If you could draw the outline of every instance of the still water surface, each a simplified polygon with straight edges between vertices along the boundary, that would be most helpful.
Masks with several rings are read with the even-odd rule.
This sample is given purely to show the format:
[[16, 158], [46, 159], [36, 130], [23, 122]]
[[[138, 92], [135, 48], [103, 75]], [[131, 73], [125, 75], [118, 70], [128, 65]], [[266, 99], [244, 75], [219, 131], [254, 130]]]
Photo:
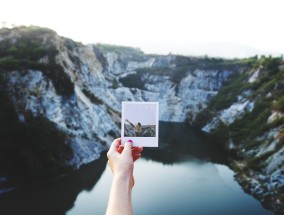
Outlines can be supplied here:
[[[251, 196], [244, 193], [242, 189], [234, 179], [234, 173], [226, 166], [227, 156], [224, 150], [210, 137], [183, 124], [171, 123], [160, 123], [160, 135], [159, 148], [148, 148], [144, 150], [142, 159], [138, 160], [135, 165], [135, 186], [133, 190], [133, 206], [135, 215], [173, 215], [185, 215], [189, 214], [196, 215], [255, 215], [267, 215], [273, 213], [263, 208], [260, 203]], [[112, 178], [110, 169], [106, 167], [105, 153], [100, 160], [84, 167], [71, 177], [52, 184], [19, 191], [0, 197], [0, 210], [6, 214], [51, 214], [84, 215], [104, 214], [107, 206], [108, 196]]]

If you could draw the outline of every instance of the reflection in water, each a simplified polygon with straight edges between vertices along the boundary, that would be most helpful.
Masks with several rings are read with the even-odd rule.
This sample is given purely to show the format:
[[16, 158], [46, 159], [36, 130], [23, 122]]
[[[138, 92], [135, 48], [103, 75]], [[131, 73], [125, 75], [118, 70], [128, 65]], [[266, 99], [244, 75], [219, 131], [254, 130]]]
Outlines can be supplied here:
[[78, 171], [72, 175], [68, 177], [52, 183], [47, 185], [41, 186], [31, 187], [4, 194], [5, 195], [0, 195], [0, 214], [7, 215], [16, 215], [20, 214], [27, 215], [64, 215], [66, 211], [73, 207], [78, 194], [83, 190], [91, 190], [100, 178], [106, 166], [106, 155], [107, 154], [103, 153], [100, 159], [90, 164], [84, 166]]
[[[145, 148], [142, 154], [143, 159], [138, 160], [135, 166], [135, 179], [136, 183], [133, 192], [133, 205], [135, 215], [155, 215], [159, 214], [168, 215], [176, 214], [181, 215], [191, 214], [196, 215], [210, 215], [214, 214], [223, 215], [249, 215], [253, 214], [264, 215], [271, 215], [272, 213], [262, 208], [259, 202], [245, 193], [234, 179], [234, 173], [225, 165], [227, 156], [224, 149], [208, 136], [185, 125], [177, 123], [166, 123], [160, 122], [159, 148]], [[106, 154], [103, 154], [99, 160], [82, 168], [74, 175], [49, 185], [9, 193], [0, 197], [0, 214], [55, 215], [82, 215], [105, 214], [112, 177], [109, 167], [105, 172], [106, 162]]]
[[[136, 186], [133, 191], [133, 206], [135, 215], [154, 215], [158, 214], [169, 215], [248, 215], [271, 215], [272, 213], [262, 208], [261, 204], [251, 196], [245, 194], [239, 185], [234, 179], [233, 173], [227, 166], [205, 162], [191, 158], [191, 159], [183, 162], [167, 165], [149, 160], [140, 160], [135, 167], [135, 171]], [[86, 215], [91, 215], [91, 213], [86, 213]]]
[[191, 156], [203, 160], [210, 161], [215, 163], [226, 164], [227, 162], [227, 155], [225, 149], [216, 141], [212, 139], [212, 137], [198, 130], [196, 130], [186, 124], [178, 123], [160, 122], [159, 125], [160, 129], [159, 136], [159, 148], [145, 148], [143, 152], [143, 158], [151, 159], [152, 160], [161, 162], [165, 164], [171, 164], [179, 162], [186, 160]]
[[[135, 166], [135, 186], [133, 190], [133, 206], [135, 215], [155, 215], [159, 214], [168, 215], [212, 215], [216, 214], [221, 215], [250, 215], [254, 214], [261, 215], [271, 215], [272, 213], [262, 208], [259, 202], [252, 197], [244, 193], [242, 189], [234, 179], [234, 174], [229, 168], [222, 164], [226, 163], [226, 154], [223, 148], [207, 136], [185, 125], [177, 123], [160, 123], [160, 133], [159, 148], [145, 148], [142, 154], [142, 159], [138, 160]], [[82, 214], [86, 215], [103, 214], [107, 206], [108, 194], [111, 182], [111, 172], [108, 168], [103, 174], [101, 178], [92, 191], [88, 193], [84, 192], [80, 193], [73, 208], [67, 212], [67, 215], [75, 215]]]

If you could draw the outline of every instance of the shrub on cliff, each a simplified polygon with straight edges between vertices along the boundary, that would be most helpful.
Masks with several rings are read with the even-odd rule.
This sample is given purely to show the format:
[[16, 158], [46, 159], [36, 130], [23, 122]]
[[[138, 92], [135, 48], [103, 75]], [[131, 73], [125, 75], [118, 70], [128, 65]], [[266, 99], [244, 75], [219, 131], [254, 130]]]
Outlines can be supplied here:
[[[246, 91], [250, 92], [246, 98], [254, 103], [254, 107], [251, 112], [247, 112], [240, 118], [235, 120], [234, 122], [226, 126], [234, 143], [238, 145], [243, 144], [243, 147], [247, 147], [246, 144], [250, 144], [250, 142], [254, 142], [254, 138], [274, 128], [283, 124], [283, 118], [281, 118], [272, 123], [268, 124], [267, 122], [272, 110], [284, 112], [284, 99], [283, 95], [284, 91], [284, 85], [283, 81], [284, 75], [284, 71], [278, 68], [281, 62], [280, 58], [263, 57], [253, 64], [254, 69], [263, 65], [263, 69], [260, 71], [258, 79], [252, 83], [248, 83], [248, 79], [251, 74], [244, 72], [232, 76], [228, 82], [222, 87], [218, 93], [210, 102], [207, 108], [202, 111], [197, 115], [195, 124], [200, 127], [202, 127], [208, 123], [218, 112], [228, 108], [235, 102], [238, 101], [238, 96], [242, 95]], [[224, 132], [224, 125], [216, 127], [213, 133], [226, 144], [228, 141], [226, 132]]]
[[[45, 76], [51, 79], [55, 88], [57, 93], [64, 96], [70, 96], [74, 91], [74, 86], [69, 77], [64, 71], [64, 68], [60, 65], [56, 63], [55, 57], [59, 52], [50, 40], [49, 44], [45, 44], [44, 39], [48, 35], [51, 39], [54, 32], [48, 29], [33, 27], [28, 28], [22, 27], [23, 28], [9, 30], [12, 31], [19, 31], [20, 37], [12, 38], [7, 38], [0, 41], [0, 70], [5, 71], [17, 70], [21, 71], [30, 69], [34, 70], [38, 70], [42, 71]], [[42, 63], [41, 59], [47, 56], [48, 62]]]

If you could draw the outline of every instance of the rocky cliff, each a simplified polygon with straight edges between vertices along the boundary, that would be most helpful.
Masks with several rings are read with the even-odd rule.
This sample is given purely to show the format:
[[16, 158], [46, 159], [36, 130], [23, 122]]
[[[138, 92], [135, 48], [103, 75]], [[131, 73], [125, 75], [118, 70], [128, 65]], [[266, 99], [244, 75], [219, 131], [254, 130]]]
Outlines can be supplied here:
[[8, 95], [21, 123], [25, 123], [30, 116], [34, 117], [41, 116], [56, 124], [58, 128], [70, 137], [70, 145], [74, 154], [69, 163], [76, 166], [89, 162], [97, 158], [106, 145], [110, 143], [113, 138], [120, 135], [119, 123], [120, 119], [121, 101], [160, 101], [160, 120], [167, 121], [184, 122], [187, 117], [194, 119], [197, 112], [206, 106], [207, 102], [217, 93], [223, 83], [231, 74], [240, 70], [240, 66], [233, 65], [232, 62], [219, 59], [185, 57], [172, 55], [165, 56], [151, 55], [146, 55], [138, 49], [98, 44], [94, 45], [84, 45], [59, 36], [52, 30], [34, 27], [20, 27], [12, 29], [2, 29], [0, 33], [0, 66], [2, 79], [5, 84], [3, 91]]
[[61, 37], [51, 30], [35, 27], [19, 27], [17, 28], [0, 30], [0, 133], [0, 162], [10, 165], [0, 165], [0, 181], [5, 182], [7, 177], [14, 177], [20, 169], [24, 173], [33, 173], [35, 168], [39, 171], [38, 177], [46, 177], [41, 172], [47, 172], [56, 175], [68, 172], [70, 167], [78, 168], [82, 164], [91, 162], [99, 157], [101, 151], [106, 150], [113, 138], [120, 136], [120, 119], [121, 101], [160, 101], [160, 121], [187, 122], [215, 135], [235, 154], [235, 161], [232, 165], [238, 173], [237, 178], [245, 186], [247, 191], [253, 194], [271, 207], [280, 212], [283, 204], [283, 111], [283, 63], [281, 59], [265, 58], [260, 59], [254, 58], [238, 60], [226, 60], [205, 57], [201, 58], [172, 55], [146, 55], [138, 49], [100, 44], [86, 45]]
[[230, 79], [213, 99], [211, 100], [206, 109], [202, 110], [196, 118], [195, 125], [201, 127], [204, 131], [209, 132], [218, 137], [229, 150], [235, 153], [234, 159], [232, 161], [232, 166], [237, 173], [236, 178], [244, 187], [246, 191], [262, 201], [264, 206], [271, 208], [279, 214], [283, 214], [284, 210], [284, 123], [284, 63], [282, 58], [268, 58], [262, 57], [254, 62], [254, 65], [251, 70], [243, 73], [239, 73]]

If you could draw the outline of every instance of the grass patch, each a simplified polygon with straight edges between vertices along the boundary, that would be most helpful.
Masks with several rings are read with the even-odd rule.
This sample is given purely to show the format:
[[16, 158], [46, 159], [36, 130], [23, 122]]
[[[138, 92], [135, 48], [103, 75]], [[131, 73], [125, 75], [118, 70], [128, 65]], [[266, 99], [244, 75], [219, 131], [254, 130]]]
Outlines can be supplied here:
[[114, 45], [97, 43], [99, 44], [96, 44], [96, 47], [104, 53], [111, 52], [113, 52], [121, 56], [123, 55], [128, 57], [126, 58], [130, 59], [128, 60], [142, 62], [148, 59], [149, 57], [143, 53], [140, 49], [131, 47]]
[[143, 90], [145, 90], [144, 84], [142, 80], [142, 74], [144, 74], [140, 72], [140, 73], [133, 74], [129, 74], [128, 76], [121, 78], [119, 80], [122, 84], [124, 87], [131, 88], [135, 88]]

